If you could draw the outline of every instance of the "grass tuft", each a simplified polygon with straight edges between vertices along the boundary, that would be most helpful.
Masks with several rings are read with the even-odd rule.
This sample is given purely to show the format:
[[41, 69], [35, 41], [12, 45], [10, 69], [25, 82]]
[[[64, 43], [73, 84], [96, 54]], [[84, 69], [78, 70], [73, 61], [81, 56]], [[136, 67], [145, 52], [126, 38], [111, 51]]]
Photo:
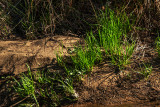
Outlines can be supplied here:
[[[129, 20], [125, 13], [124, 13], [120, 15], [115, 15], [115, 14], [112, 10], [107, 8], [105, 12], [101, 12], [100, 16], [99, 14], [97, 29], [97, 34], [96, 34], [91, 31], [88, 33], [85, 39], [85, 46], [81, 46], [81, 45], [75, 48], [75, 50], [76, 50], [74, 54], [71, 54], [72, 66], [68, 67], [62, 59], [63, 59], [61, 55], [57, 57], [57, 62], [58, 60], [59, 65], [65, 65], [65, 69], [68, 73], [68, 68], [71, 70], [69, 71], [78, 72], [83, 75], [88, 73], [92, 71], [93, 67], [94, 66], [104, 60], [102, 59], [106, 57], [108, 58], [113, 65], [118, 67], [118, 69], [123, 69], [123, 66], [129, 63], [129, 59], [130, 59], [134, 51], [135, 43], [134, 41], [130, 42], [128, 42], [127, 37], [127, 31], [128, 33], [131, 29], [131, 25], [129, 22]], [[105, 56], [101, 54], [104, 52], [105, 52]], [[79, 73], [75, 73], [73, 74], [77, 74]]]
[[[70, 102], [76, 101], [77, 97], [78, 99], [78, 95], [76, 92], [73, 87], [73, 81], [70, 77], [66, 75], [67, 76], [62, 77], [61, 74], [55, 73], [46, 72], [42, 71], [31, 72], [31, 71], [28, 65], [28, 73], [26, 74], [23, 73], [20, 79], [21, 80], [14, 79], [16, 83], [13, 87], [14, 87], [15, 90], [21, 97], [28, 98], [27, 102], [29, 105], [34, 98], [35, 101], [37, 106], [41, 105], [50, 106], [57, 106], [62, 105], [63, 102], [71, 101]], [[25, 103], [23, 102], [20, 103], [20, 105], [26, 103], [26, 100]], [[65, 75], [64, 73], [63, 75]]]
[[157, 50], [159, 57], [160, 55], [160, 39], [159, 34], [156, 41], [156, 52]]
[[20, 96], [25, 97], [30, 97], [34, 99], [38, 107], [39, 105], [39, 104], [36, 97], [35, 92], [36, 91], [35, 88], [34, 82], [32, 76], [31, 71], [29, 66], [27, 64], [28, 70], [28, 75], [23, 74], [21, 77], [20, 82], [18, 81], [14, 78], [14, 79], [17, 84], [17, 86], [14, 86], [15, 91], [18, 93], [19, 93]]

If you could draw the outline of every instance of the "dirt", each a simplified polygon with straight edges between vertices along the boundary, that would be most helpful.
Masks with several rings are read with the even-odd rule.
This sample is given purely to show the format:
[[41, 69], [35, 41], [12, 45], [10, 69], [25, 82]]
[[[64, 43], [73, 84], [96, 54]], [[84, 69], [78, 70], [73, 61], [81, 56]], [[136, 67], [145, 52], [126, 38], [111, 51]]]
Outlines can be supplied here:
[[[95, 68], [93, 73], [88, 77], [86, 77], [85, 81], [83, 81], [81, 85], [76, 88], [78, 95], [79, 93], [79, 98], [78, 103], [82, 104], [85, 102], [92, 102], [93, 104], [97, 104], [105, 106], [117, 105], [121, 106], [124, 105], [145, 104], [151, 102], [160, 101], [160, 80], [159, 78], [160, 72], [154, 71], [153, 72], [148, 79], [146, 79], [141, 75], [136, 74], [136, 73], [131, 74], [130, 73], [131, 77], [128, 77], [128, 75], [121, 73], [118, 75], [113, 72], [114, 70], [113, 68], [109, 68], [108, 65], [102, 65], [104, 66], [99, 66], [99, 68]], [[123, 72], [131, 72], [127, 70]], [[160, 103], [156, 103], [159, 105]]]
[[[109, 106], [107, 107], [114, 106], [126, 107], [145, 106], [160, 106], [160, 68], [159, 64], [160, 62], [157, 54], [155, 50], [155, 47], [151, 47], [154, 45], [154, 39], [148, 40], [150, 39], [146, 39], [146, 41], [142, 42], [139, 41], [136, 46], [135, 51], [132, 58], [130, 62], [122, 71], [116, 72], [117, 70], [115, 67], [107, 62], [100, 63], [99, 65], [93, 68], [93, 70], [90, 75], [84, 77], [83, 82], [82, 80], [81, 84], [75, 85], [77, 93], [79, 97], [78, 101], [74, 104], [68, 105], [64, 107], [102, 107]], [[149, 64], [152, 65], [152, 73], [147, 77], [139, 73], [137, 73], [141, 71], [140, 67], [144, 68], [143, 67], [145, 63], [145, 65]]]
[[[124, 107], [141, 106], [160, 106], [160, 64], [159, 66], [160, 61], [157, 54], [154, 49], [150, 44], [145, 44], [145, 42], [138, 42], [135, 51], [129, 65], [128, 64], [123, 71], [116, 72], [117, 69], [112, 65], [104, 61], [93, 68], [93, 70], [90, 74], [85, 76], [80, 83], [74, 85], [76, 92], [79, 96], [77, 102], [72, 104], [64, 105], [66, 107], [93, 107], [116, 106]], [[58, 35], [51, 38], [47, 38], [39, 40], [25, 41], [0, 41], [0, 69], [1, 67], [0, 75], [2, 76], [10, 74], [14, 74], [15, 75], [27, 71], [26, 63], [33, 69], [41, 68], [46, 66], [47, 67], [51, 65], [51, 70], [62, 70], [59, 68], [56, 69], [57, 65], [53, 66], [56, 62], [56, 52], [57, 52], [63, 49], [64, 54], [67, 53], [67, 49], [73, 48], [76, 43], [81, 39], [77, 37], [64, 36]], [[7, 91], [10, 87], [8, 83], [6, 83], [6, 79], [0, 78], [0, 106], [5, 106], [8, 104], [12, 105], [22, 99], [16, 99], [16, 94], [11, 91]], [[140, 71], [140, 65], [142, 65], [148, 63], [152, 65], [153, 69], [151, 75], [147, 78], [136, 72]]]
[[22, 72], [27, 71], [27, 67], [26, 64], [28, 64], [31, 68], [32, 69], [40, 68], [46, 65], [47, 64], [51, 64], [54, 58], [55, 60], [56, 56], [56, 52], [61, 52], [63, 46], [63, 52], [66, 53], [67, 53], [67, 51], [68, 47], [73, 48], [75, 43], [80, 39], [76, 37], [72, 37], [59, 35], [49, 38], [45, 38], [40, 40], [24, 41], [26, 40], [14, 41], [0, 41], [0, 63], [1, 75], [6, 73], [11, 74], [18, 74]]

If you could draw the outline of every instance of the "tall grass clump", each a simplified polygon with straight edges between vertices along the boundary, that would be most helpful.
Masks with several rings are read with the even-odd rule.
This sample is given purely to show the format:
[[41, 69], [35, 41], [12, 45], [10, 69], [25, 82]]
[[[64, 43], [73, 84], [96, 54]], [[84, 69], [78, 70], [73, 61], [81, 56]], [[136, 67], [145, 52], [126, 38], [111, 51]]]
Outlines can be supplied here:
[[120, 68], [124, 65], [128, 63], [128, 61], [130, 58], [134, 50], [134, 42], [129, 43], [127, 39], [127, 31], [128, 33], [131, 29], [131, 25], [128, 18], [125, 13], [121, 13], [120, 15], [116, 15], [112, 10], [107, 8], [105, 12], [101, 12], [98, 22], [99, 22], [99, 25], [97, 38], [99, 42], [99, 45], [104, 48], [107, 58], [108, 56], [111, 60], [112, 64], [117, 66]]
[[75, 55], [71, 57], [75, 68], [76, 69], [83, 71], [86, 71], [83, 73], [87, 73], [90, 72], [95, 64], [101, 61], [102, 61], [102, 54], [101, 49], [98, 44], [98, 42], [94, 36], [92, 32], [88, 34], [87, 33], [86, 46], [82, 47], [83, 46], [78, 47], [76, 51], [76, 55]]
[[101, 49], [98, 44], [98, 42], [94, 36], [92, 32], [91, 32], [87, 34], [87, 39], [85, 41], [85, 46], [80, 45], [76, 47], [75, 46], [75, 50], [74, 53], [70, 54], [71, 56], [70, 55], [71, 63], [73, 64], [67, 65], [65, 61], [64, 63], [64, 59], [62, 55], [63, 54], [57, 54], [57, 61], [60, 66], [63, 66], [66, 71], [67, 74], [69, 75], [73, 75], [75, 76], [80, 74], [81, 75], [89, 73], [91, 70], [92, 72], [93, 67], [95, 64], [100, 62], [101, 60], [102, 62], [102, 54]]
[[[88, 32], [87, 35], [85, 39], [85, 46], [80, 45], [74, 49], [76, 50], [74, 54], [71, 54], [72, 66], [69, 67], [69, 69], [73, 69], [68, 71], [79, 72], [82, 74], [85, 74], [91, 72], [93, 68], [94, 65], [100, 62], [105, 58], [103, 57], [107, 57], [107, 59], [110, 59], [111, 64], [119, 68], [119, 69], [123, 69], [124, 65], [128, 64], [134, 50], [135, 43], [134, 43], [130, 38], [131, 42], [128, 42], [128, 39], [127, 34], [131, 29], [131, 25], [128, 18], [125, 13], [119, 14], [121, 15], [116, 15], [112, 10], [107, 8], [105, 12], [101, 12], [101, 14], [99, 15], [97, 27], [97, 33], [93, 33], [92, 30], [89, 34]], [[61, 57], [57, 57], [58, 63], [61, 61], [60, 65], [61, 64], [63, 63], [65, 66], [65, 69], [68, 73], [67, 65], [66, 67], [65, 62], [63, 62], [63, 59], [61, 55]], [[105, 52], [105, 56], [103, 56], [102, 52]]]

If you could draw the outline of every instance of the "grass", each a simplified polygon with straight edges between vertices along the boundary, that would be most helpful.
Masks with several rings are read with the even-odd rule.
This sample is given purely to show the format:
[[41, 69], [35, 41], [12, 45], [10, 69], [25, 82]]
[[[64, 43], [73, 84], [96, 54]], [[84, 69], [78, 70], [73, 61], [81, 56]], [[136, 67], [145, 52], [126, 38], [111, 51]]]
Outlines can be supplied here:
[[93, 35], [92, 36], [88, 36], [88, 40], [86, 41], [87, 45], [88, 46], [81, 47], [83, 46], [78, 47], [77, 50], [76, 54], [75, 56], [71, 56], [74, 66], [75, 69], [83, 71], [84, 74], [85, 72], [85, 74], [91, 71], [93, 67], [95, 64], [96, 63], [102, 60], [102, 54], [100, 48], [96, 43], [96, 41]]
[[53, 7], [51, 3], [52, 3], [52, 0], [42, 0], [34, 1], [22, 0], [16, 7], [13, 5], [15, 4], [9, 1], [7, 3], [9, 4], [9, 8], [12, 8], [12, 13], [10, 14], [12, 19], [13, 29], [14, 30], [16, 31], [17, 30], [23, 34], [25, 34], [26, 38], [29, 39], [37, 39], [39, 34], [41, 33], [41, 34], [51, 31], [49, 32], [53, 33], [54, 27], [54, 18], [51, 17], [54, 15], [54, 9], [51, 7]]
[[[111, 64], [117, 67], [118, 67], [119, 70], [122, 70], [124, 66], [128, 64], [134, 50], [135, 42], [132, 41], [131, 43], [128, 42], [127, 37], [127, 33], [130, 29], [131, 27], [131, 23], [130, 25], [128, 17], [124, 14], [120, 16], [116, 16], [112, 10], [108, 9], [106, 9], [106, 11], [101, 13], [98, 21], [99, 23], [97, 27], [98, 32], [97, 34], [93, 34], [93, 32], [88, 33], [86, 39], [85, 38], [86, 44], [86, 46], [78, 48], [75, 55], [71, 56], [73, 64], [73, 69], [79, 69], [77, 70], [81, 72], [82, 75], [85, 71], [85, 74], [92, 71], [93, 66], [98, 63], [102, 61], [105, 57], [109, 59], [110, 59]], [[105, 56], [101, 54], [105, 51]]]
[[10, 33], [14, 33], [21, 35], [22, 38], [29, 39], [35, 39], [42, 38], [41, 36], [42, 34], [47, 36], [48, 35], [53, 35], [53, 34], [55, 30], [55, 24], [58, 22], [55, 22], [61, 19], [57, 14], [55, 11], [55, 7], [56, 9], [58, 5], [57, 1], [49, 0], [36, 0], [38, 1], [30, 0], [18, 0], [14, 1], [10, 0], [2, 0], [2, 4], [3, 4], [3, 2], [5, 7], [2, 16], [0, 13], [0, 15], [4, 20], [0, 21], [0, 22], [4, 23], [10, 27]]
[[[97, 20], [97, 24], [91, 27], [97, 28], [87, 33], [84, 46], [80, 45], [76, 47], [73, 52], [71, 50], [69, 58], [70, 62], [65, 61], [68, 60], [63, 55], [63, 53], [57, 54], [57, 63], [66, 71], [63, 73], [52, 73], [48, 71], [40, 71], [32, 72], [29, 66], [27, 65], [28, 69], [28, 73], [20, 75], [20, 79], [14, 78], [16, 84], [14, 86], [15, 91], [23, 98], [27, 98], [28, 103], [34, 103], [38, 106], [42, 104], [49, 106], [59, 106], [63, 104], [63, 102], [71, 102], [77, 100], [78, 95], [74, 89], [74, 83], [81, 81], [84, 75], [88, 74], [92, 72], [94, 66], [104, 61], [104, 58], [111, 65], [118, 69], [118, 71], [123, 71], [126, 65], [130, 63], [130, 60], [134, 51], [135, 43], [134, 41], [128, 41], [128, 37], [132, 39], [132, 37], [128, 36], [128, 32], [132, 30], [132, 24], [125, 12], [115, 12], [107, 7], [103, 8], [106, 9], [98, 14], [91, 3], [93, 10]], [[59, 3], [58, 1], [48, 0], [22, 0], [17, 5], [15, 1], [11, 2], [8, 0], [4, 2], [8, 3], [8, 9], [6, 13], [10, 15], [2, 17], [0, 20], [5, 19], [4, 27], [1, 30], [4, 35], [9, 35], [10, 31], [19, 32], [23, 34], [24, 38], [31, 39], [36, 39], [40, 38], [40, 35], [53, 35], [56, 29], [57, 22], [59, 24], [58, 27], [63, 26], [68, 29], [70, 22], [72, 22], [71, 26], [76, 24], [73, 23], [78, 20], [82, 21], [83, 17], [79, 16], [84, 16], [75, 7], [79, 8], [88, 1], [82, 0], [78, 1], [76, 5], [75, 0], [66, 0], [66, 2]], [[144, 63], [144, 68], [140, 67], [140, 71], [138, 73], [143, 75], [147, 79], [152, 72], [152, 66]], [[156, 49], [160, 57], [160, 37], [158, 37], [156, 43]], [[11, 27], [11, 30], [8, 30], [6, 23], [10, 22], [9, 23], [9, 27]], [[138, 16], [141, 17], [143, 13], [143, 8], [141, 13], [137, 13]], [[83, 25], [79, 27], [78, 23], [78, 27], [73, 26], [76, 30], [82, 27]], [[134, 22], [140, 23], [141, 20], [139, 18]], [[144, 20], [148, 20], [146, 16]], [[136, 7], [140, 4], [136, 4], [135, 3]], [[65, 20], [65, 18], [69, 19], [71, 20]], [[146, 22], [148, 25], [148, 21], [143, 21]], [[81, 4], [79, 7], [78, 3]], [[0, 10], [2, 10], [1, 6]]]
[[[61, 74], [52, 73], [41, 71], [31, 72], [29, 65], [28, 67], [28, 73], [26, 74], [23, 73], [20, 77], [21, 77], [20, 80], [14, 79], [16, 83], [14, 86], [15, 91], [22, 97], [25, 98], [27, 97], [28, 101], [26, 99], [25, 103], [23, 102], [22, 101], [19, 105], [27, 104], [31, 104], [35, 103], [38, 107], [40, 105], [51, 106], [57, 106], [62, 105], [62, 102], [66, 101], [74, 101], [77, 99], [78, 95], [74, 89], [73, 87], [73, 83], [72, 78], [70, 78], [66, 76], [65, 78], [60, 75]], [[36, 102], [32, 102], [33, 99]]]
[[151, 75], [152, 71], [152, 65], [143, 63], [143, 67], [144, 66], [143, 68], [140, 64], [140, 71], [136, 72], [138, 73], [142, 75], [143, 75], [147, 80], [150, 75]]
[[160, 55], [160, 39], [159, 34], [156, 41], [156, 52], [157, 50], [159, 57]]
[[[3, 11], [3, 13], [2, 18], [6, 20], [0, 20], [0, 24], [2, 22], [11, 28], [8, 30], [9, 34], [17, 34], [24, 39], [36, 39], [43, 38], [47, 36], [50, 36], [55, 34], [55, 32], [59, 34], [60, 33], [64, 33], [64, 28], [66, 31], [69, 30], [73, 32], [73, 35], [76, 31], [77, 33], [77, 29], [81, 29], [82, 32], [85, 32], [84, 29], [88, 25], [84, 22], [88, 22], [85, 20], [91, 20], [87, 17], [93, 13], [89, 11], [92, 11], [91, 7], [87, 6], [86, 6], [86, 2], [85, 0], [81, 0], [77, 2], [74, 1], [76, 0], [65, 0], [67, 1], [59, 0], [35, 0], [37, 1], [31, 0], [15, 0], [17, 1], [9, 0], [2, 0], [2, 3], [0, 4], [0, 9], [5, 11]], [[81, 7], [85, 7], [83, 6], [87, 7], [88, 8], [84, 11], [81, 10]], [[3, 6], [4, 4], [4, 10], [1, 6], [2, 5]], [[88, 1], [87, 5], [90, 5]], [[4, 33], [6, 33], [5, 30]], [[1, 13], [0, 16], [1, 18]], [[3, 27], [5, 26], [0, 26]]]
[[[128, 42], [127, 37], [127, 32], [130, 31], [131, 25], [129, 22], [129, 20], [125, 13], [122, 14], [124, 15], [116, 16], [115, 14], [112, 10], [107, 8], [105, 12], [101, 12], [101, 13], [99, 16], [98, 24], [97, 27], [98, 33], [94, 35], [92, 31], [88, 33], [87, 32], [87, 36], [85, 40], [85, 46], [79, 46], [74, 50], [76, 50], [74, 55], [71, 55], [71, 59], [73, 64], [71, 68], [75, 70], [73, 71], [80, 71], [82, 75], [83, 74], [86, 74], [92, 71], [93, 67], [94, 66], [102, 61], [105, 57], [109, 59], [110, 59], [111, 64], [118, 67], [119, 69], [123, 69], [123, 66], [128, 64], [134, 50], [135, 42], [132, 41], [131, 43]], [[65, 61], [64, 63], [62, 56], [58, 57], [58, 54], [57, 56], [57, 60], [60, 65], [65, 65]], [[105, 56], [101, 54], [105, 51]], [[66, 66], [65, 67], [65, 69], [68, 69]]]
[[[72, 102], [78, 100], [78, 95], [75, 90], [73, 84], [82, 80], [83, 76], [92, 72], [94, 66], [104, 61], [104, 58], [111, 65], [118, 69], [118, 71], [123, 71], [125, 65], [129, 64], [132, 57], [133, 51], [134, 53], [135, 42], [131, 40], [133, 37], [127, 36], [128, 32], [132, 30], [132, 24], [129, 19], [125, 12], [117, 14], [112, 10], [106, 7], [105, 11], [101, 11], [98, 16], [96, 12], [97, 24], [93, 27], [97, 27], [96, 31], [92, 31], [88, 32], [85, 41], [85, 45], [80, 45], [74, 48], [75, 49], [68, 54], [70, 54], [69, 58], [70, 62], [67, 62], [65, 57], [64, 57], [62, 52], [56, 54], [57, 59], [57, 63], [66, 71], [62, 73], [55, 73], [57, 72], [52, 73], [48, 71], [40, 71], [32, 72], [29, 66], [27, 65], [28, 69], [28, 73], [20, 75], [20, 79], [14, 78], [16, 84], [14, 86], [15, 91], [22, 97], [28, 99], [26, 103], [34, 103], [38, 106], [42, 104], [46, 106], [59, 106], [66, 102]], [[10, 3], [9, 6], [14, 9], [14, 13], [19, 16], [17, 21], [17, 17], [13, 22], [15, 30], [17, 28], [26, 35], [26, 38], [30, 39], [35, 38], [39, 38], [34, 35], [44, 33], [41, 31], [50, 32], [52, 35], [54, 31], [55, 18], [54, 15], [56, 14], [55, 10], [52, 8], [54, 4], [52, 0], [45, 0], [33, 1], [24, 0], [24, 4], [25, 8], [23, 6], [19, 6], [17, 9], [14, 5]], [[144, 68], [140, 67], [141, 70], [138, 73], [142, 74], [147, 79], [152, 72], [152, 66], [144, 63]], [[156, 44], [158, 54], [160, 55], [160, 39], [158, 36]], [[40, 5], [36, 5], [37, 2]], [[128, 40], [129, 37], [131, 41]], [[44, 5], [44, 8], [41, 7]], [[15, 17], [11, 16], [13, 18]]]
[[27, 77], [24, 73], [21, 77], [20, 83], [19, 81], [17, 81], [14, 77], [14, 79], [17, 84], [17, 86], [14, 86], [16, 92], [20, 94], [20, 96], [25, 97], [32, 97], [35, 101], [38, 107], [39, 105], [39, 104], [36, 97], [35, 92], [35, 90], [36, 92], [34, 83], [33, 78], [31, 72], [31, 71], [28, 65], [27, 64], [28, 70], [28, 75]]
[[57, 62], [60, 66], [64, 68], [65, 72], [63, 73], [52, 73], [48, 71], [43, 71], [31, 72], [30, 68], [27, 64], [28, 68], [28, 74], [22, 74], [20, 80], [13, 79], [18, 84], [14, 86], [15, 90], [20, 96], [25, 97], [29, 97], [29, 99], [33, 99], [35, 102], [37, 106], [39, 106], [41, 101], [44, 105], [47, 101], [49, 106], [58, 106], [62, 104], [62, 102], [69, 102], [76, 101], [78, 97], [78, 95], [74, 89], [73, 83], [81, 81], [84, 75], [88, 74], [92, 72], [93, 67], [100, 63], [105, 59], [107, 58], [112, 65], [118, 67], [119, 71], [123, 69], [124, 65], [128, 64], [134, 50], [134, 47], [135, 43], [133, 42], [129, 43], [127, 39], [127, 33], [130, 29], [130, 25], [128, 17], [124, 14], [119, 16], [115, 14], [112, 10], [107, 8], [105, 12], [101, 12], [99, 16], [98, 24], [96, 25], [97, 29], [97, 33], [94, 33], [91, 31], [88, 33], [85, 39], [85, 44], [84, 46], [80, 45], [76, 47], [75, 46], [74, 52], [70, 53], [70, 56], [66, 59], [70, 58], [70, 64], [68, 64], [64, 56], [63, 58], [63, 53], [57, 53]]
[[[130, 60], [134, 51], [135, 43], [136, 42], [127, 40], [132, 37], [127, 35], [130, 30], [132, 30], [132, 24], [125, 12], [124, 13], [125, 9], [121, 12], [115, 12], [107, 7], [104, 7], [103, 11], [96, 13], [96, 9], [94, 8], [93, 3], [90, 1], [92, 9], [85, 9], [87, 14], [92, 10], [94, 15], [96, 16], [97, 22], [96, 26], [91, 27], [96, 28], [87, 33], [85, 40], [85, 46], [80, 45], [75, 47], [74, 51], [70, 51], [69, 63], [65, 57], [63, 57], [63, 53], [57, 54], [57, 62], [60, 66], [64, 68], [65, 72], [61, 74], [62, 73], [51, 73], [48, 71], [43, 71], [32, 72], [28, 64], [28, 73], [20, 75], [20, 79], [14, 78], [16, 84], [14, 87], [15, 90], [21, 97], [29, 99], [28, 103], [35, 103], [38, 107], [41, 103], [45, 104], [45, 102], [49, 106], [57, 106], [62, 105], [63, 102], [71, 101], [75, 101], [78, 97], [73, 84], [80, 81], [83, 77], [83, 76], [92, 72], [94, 66], [104, 61], [104, 58], [111, 65], [118, 69], [118, 71], [123, 71], [126, 65], [130, 63]], [[16, 32], [24, 35], [24, 38], [31, 39], [37, 39], [42, 37], [39, 35], [53, 35], [56, 30], [56, 26], [60, 31], [61, 26], [65, 26], [66, 31], [71, 28], [79, 29], [83, 29], [83, 31], [87, 27], [83, 25], [85, 24], [80, 24], [83, 19], [84, 22], [84, 17], [89, 17], [85, 14], [84, 16], [81, 12], [81, 8], [85, 5], [89, 7], [89, 5], [86, 5], [87, 1], [83, 0], [79, 0], [78, 2], [74, 0], [66, 0], [65, 2], [56, 0], [22, 0], [17, 2], [10, 0], [1, 0], [7, 4], [7, 11], [3, 11], [0, 15], [0, 24], [2, 23], [1, 33], [4, 35], [8, 35]], [[151, 22], [145, 13], [147, 10], [150, 13], [152, 9], [144, 10], [142, 9], [141, 13], [137, 11], [138, 18], [135, 21], [137, 25], [145, 22], [144, 26], [148, 28], [144, 29], [151, 29], [151, 26], [147, 24]], [[144, 68], [140, 67], [140, 71], [138, 73], [142, 74], [147, 79], [152, 72], [152, 66], [144, 63]], [[136, 3], [129, 7], [131, 8], [135, 7], [137, 8], [133, 10], [139, 10], [137, 7], [145, 7], [142, 2], [134, 2]], [[160, 57], [160, 37], [158, 37], [156, 43], [156, 49]], [[1, 8], [2, 4], [0, 1], [0, 11], [2, 11], [5, 6]], [[121, 6], [117, 2], [118, 6]], [[133, 11], [130, 8], [129, 11]], [[145, 16], [142, 21], [142, 17]], [[127, 5], [125, 8], [128, 8]], [[3, 24], [3, 20], [5, 21]], [[80, 10], [79, 12], [78, 7]], [[95, 22], [95, 20], [92, 21]]]
[[132, 43], [129, 43], [127, 39], [127, 32], [130, 31], [131, 25], [129, 22], [129, 20], [125, 13], [123, 13], [119, 16], [116, 16], [112, 10], [108, 9], [106, 9], [105, 14], [103, 11], [100, 17], [100, 22], [99, 20], [100, 25], [100, 29], [98, 31], [98, 38], [100, 46], [104, 47], [107, 58], [108, 56], [111, 60], [112, 64], [117, 66], [121, 69], [122, 66], [128, 64], [128, 61], [132, 55], [132, 54], [134, 50], [134, 46], [135, 44], [132, 40]]

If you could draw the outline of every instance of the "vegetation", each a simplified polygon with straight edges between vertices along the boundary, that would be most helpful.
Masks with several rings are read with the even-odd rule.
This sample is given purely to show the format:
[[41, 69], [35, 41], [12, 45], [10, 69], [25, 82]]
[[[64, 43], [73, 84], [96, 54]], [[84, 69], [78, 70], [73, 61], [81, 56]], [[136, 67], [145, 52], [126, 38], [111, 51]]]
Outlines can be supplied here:
[[[122, 69], [124, 65], [126, 65], [131, 57], [132, 54], [134, 50], [134, 42], [129, 43], [127, 39], [126, 33], [131, 24], [130, 24], [128, 19], [127, 16], [115, 16], [112, 10], [108, 9], [106, 9], [106, 11], [102, 13], [100, 17], [100, 21], [97, 27], [98, 33], [99, 34], [94, 35], [92, 31], [91, 32], [87, 34], [87, 36], [85, 40], [86, 42], [86, 46], [82, 47], [83, 46], [79, 46], [76, 50], [75, 55], [71, 56], [71, 57], [73, 64], [72, 68], [75, 70], [76, 69], [77, 71], [81, 71], [82, 74], [89, 72], [87, 71], [92, 71], [92, 67], [97, 63], [102, 61], [103, 57], [109, 58], [111, 60], [112, 64], [116, 66], [120, 69]], [[63, 61], [62, 56], [58, 56], [57, 58], [60, 65], [64, 65], [65, 69], [66, 67]], [[102, 52], [105, 51], [106, 56], [102, 56]]]
[[[63, 102], [73, 102], [78, 99], [78, 95], [74, 88], [74, 84], [80, 82], [82, 78], [86, 75], [92, 73], [93, 67], [99, 64], [105, 60], [107, 60], [110, 65], [116, 68], [115, 73], [119, 75], [119, 72], [124, 70], [126, 65], [130, 64], [130, 60], [135, 50], [136, 44], [136, 40], [132, 37], [131, 33], [135, 31], [142, 30], [145, 26], [145, 30], [151, 35], [151, 31], [157, 30], [157, 26], [160, 25], [155, 25], [156, 27], [151, 28], [151, 24], [146, 27], [146, 23], [139, 27], [139, 24], [146, 20], [142, 17], [143, 13], [138, 10], [138, 12], [131, 12], [133, 7], [131, 6], [129, 8], [128, 4], [123, 8], [119, 10], [111, 7], [110, 8], [108, 4], [101, 9], [94, 7], [92, 3], [100, 3], [97, 1], [94, 2], [82, 0], [75, 1], [70, 0], [62, 1], [61, 5], [58, 0], [55, 1], [51, 0], [20, 0], [22, 1], [14, 0], [1, 0], [0, 5], [3, 4], [0, 8], [1, 13], [0, 24], [4, 25], [1, 31], [2, 35], [18, 34], [17, 33], [24, 35], [20, 38], [31, 39], [37, 39], [41, 38], [58, 33], [63, 33], [63, 29], [67, 30], [71, 30], [77, 34], [76, 30], [78, 27], [82, 34], [86, 31], [81, 31], [87, 28], [86, 36], [84, 38], [85, 43], [82, 45], [75, 46], [74, 51], [70, 52], [70, 56], [66, 59], [63, 55], [63, 53], [57, 53], [57, 62], [59, 66], [63, 68], [65, 72], [52, 72], [40, 70], [41, 71], [32, 72], [29, 66], [27, 64], [28, 70], [28, 74], [23, 73], [19, 75], [20, 79], [14, 78], [15, 83], [13, 87], [18, 94], [23, 98], [27, 98], [28, 103], [32, 104], [33, 103], [37, 106], [41, 105], [54, 106], [59, 106], [66, 103]], [[152, 72], [152, 65], [144, 64], [144, 69], [140, 68], [141, 69], [138, 73], [143, 75], [147, 79]], [[160, 39], [158, 36], [156, 43], [156, 50], [160, 56]], [[88, 6], [90, 3], [90, 9], [86, 9], [86, 11], [80, 11], [80, 6], [84, 7], [86, 1]], [[135, 0], [133, 4], [141, 6], [142, 1]], [[89, 15], [93, 17], [93, 19], [89, 19], [85, 13], [89, 13], [91, 8], [93, 10]], [[147, 9], [147, 5], [144, 10], [148, 11], [152, 14], [152, 9]], [[148, 18], [150, 20], [147, 24], [151, 22], [151, 17], [149, 15]], [[4, 7], [7, 11], [2, 11]], [[71, 22], [76, 22], [73, 24], [69, 23]], [[124, 9], [128, 8], [128, 11]], [[71, 62], [67, 62], [68, 59]], [[40, 35], [45, 35], [43, 37]]]
[[145, 77], [146, 79], [151, 75], [152, 71], [152, 66], [149, 64], [144, 64], [143, 62], [143, 68], [140, 64], [140, 71], [136, 72], [138, 73]]
[[[78, 96], [73, 87], [73, 82], [72, 78], [68, 77], [68, 76], [65, 78], [60, 75], [60, 74], [41, 71], [31, 72], [30, 68], [27, 64], [28, 68], [28, 73], [26, 74], [23, 73], [20, 77], [20, 80], [14, 79], [16, 83], [14, 86], [15, 91], [23, 98], [27, 98], [30, 99], [27, 103], [31, 105], [34, 104], [38, 105], [37, 106], [41, 105], [52, 106], [57, 106], [62, 105], [62, 102], [67, 101], [67, 102], [74, 101], [76, 100]], [[22, 104], [23, 106], [23, 103]]]
[[157, 37], [156, 45], [156, 49], [158, 53], [159, 56], [160, 54], [160, 37]]

